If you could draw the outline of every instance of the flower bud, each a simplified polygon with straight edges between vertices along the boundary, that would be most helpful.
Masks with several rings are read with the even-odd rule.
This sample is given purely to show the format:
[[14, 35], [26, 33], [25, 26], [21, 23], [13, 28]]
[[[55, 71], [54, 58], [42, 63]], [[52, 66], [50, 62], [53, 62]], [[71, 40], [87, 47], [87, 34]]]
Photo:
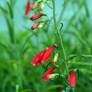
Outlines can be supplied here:
[[54, 57], [53, 62], [56, 63], [58, 59], [58, 53], [56, 53]]
[[28, 0], [27, 4], [25, 8], [25, 15], [28, 15], [29, 11], [30, 13], [31, 8], [30, 4], [30, 0]]
[[74, 71], [72, 70], [71, 69], [68, 79], [68, 81], [71, 87], [75, 87], [76, 85], [76, 75]]
[[36, 22], [36, 24], [35, 22], [31, 28], [33, 30], [37, 28], [40, 24], [40, 22]]
[[42, 2], [40, 5], [40, 9], [43, 10], [44, 8], [44, 4]]
[[44, 24], [45, 23], [40, 23], [39, 27], [37, 28], [42, 28]]
[[42, 13], [38, 13], [34, 15], [30, 18], [32, 21], [33, 21], [40, 18], [41, 17], [45, 15]]
[[48, 80], [48, 77], [51, 73], [52, 75], [53, 70], [54, 72], [55, 67], [51, 66], [53, 67], [48, 68], [48, 71], [47, 69], [42, 78], [42, 80]]
[[48, 75], [48, 79], [52, 79], [56, 78], [56, 76], [60, 75], [57, 73], [53, 74]]
[[36, 9], [38, 4], [37, 3], [36, 1], [32, 6], [32, 10]]

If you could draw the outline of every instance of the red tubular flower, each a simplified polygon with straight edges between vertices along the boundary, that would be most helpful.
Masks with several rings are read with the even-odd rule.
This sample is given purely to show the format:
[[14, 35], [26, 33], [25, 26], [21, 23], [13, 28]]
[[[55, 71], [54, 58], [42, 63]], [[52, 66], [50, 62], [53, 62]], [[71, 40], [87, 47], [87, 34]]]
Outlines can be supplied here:
[[48, 60], [51, 54], [56, 46], [54, 44], [50, 46], [45, 53], [42, 59], [41, 64], [44, 64], [45, 61]]
[[39, 64], [40, 60], [40, 55], [41, 54], [37, 53], [32, 60], [32, 65], [35, 66], [38, 64]]
[[35, 66], [40, 63], [41, 64], [43, 65], [46, 60], [48, 60], [52, 52], [56, 46], [55, 45], [51, 45], [48, 49], [43, 50], [39, 53], [37, 53], [34, 57], [32, 61], [32, 65]]
[[40, 53], [41, 60], [42, 59], [47, 50], [46, 49], [42, 51]]
[[32, 21], [37, 19], [43, 16], [45, 14], [41, 13], [39, 13], [34, 15], [30, 18]]
[[76, 75], [74, 71], [72, 71], [74, 70], [70, 71], [70, 74], [68, 78], [68, 81], [71, 87], [75, 87], [76, 83]]
[[28, 0], [28, 2], [25, 8], [25, 15], [29, 15], [27, 14], [29, 13], [31, 9], [30, 4], [30, 0]]
[[35, 22], [31, 28], [33, 30], [39, 26], [40, 24], [40, 22], [36, 22], [36, 24]]
[[32, 65], [35, 66], [40, 63], [41, 60], [43, 56], [46, 51], [47, 50], [45, 50], [41, 51], [41, 52], [36, 54], [33, 59], [32, 61]]
[[44, 74], [42, 78], [42, 80], [48, 80], [48, 76], [54, 71], [55, 67], [50, 67]]

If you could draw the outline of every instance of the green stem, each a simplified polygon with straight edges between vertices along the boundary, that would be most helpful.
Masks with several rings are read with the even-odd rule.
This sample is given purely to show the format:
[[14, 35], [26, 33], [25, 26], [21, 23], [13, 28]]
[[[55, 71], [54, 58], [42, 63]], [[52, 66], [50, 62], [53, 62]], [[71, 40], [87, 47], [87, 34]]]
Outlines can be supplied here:
[[19, 92], [19, 86], [20, 85], [16, 84], [16, 92]]
[[63, 45], [62, 38], [60, 34], [58, 29], [57, 28], [56, 18], [55, 11], [55, 0], [52, 0], [53, 10], [53, 17], [55, 29], [56, 32], [57, 30], [57, 37], [59, 37], [60, 43], [60, 45], [62, 49], [64, 56], [65, 63], [66, 67], [66, 72], [69, 73], [68, 68], [68, 66], [66, 60], [66, 55], [65, 50]]
[[72, 88], [72, 92], [75, 92], [75, 88]]

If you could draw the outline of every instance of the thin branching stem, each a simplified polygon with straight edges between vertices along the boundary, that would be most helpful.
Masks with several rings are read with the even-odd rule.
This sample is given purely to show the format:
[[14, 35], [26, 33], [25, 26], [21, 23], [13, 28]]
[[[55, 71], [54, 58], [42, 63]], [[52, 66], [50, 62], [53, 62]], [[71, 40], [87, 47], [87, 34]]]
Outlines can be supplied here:
[[[58, 29], [57, 28], [56, 16], [55, 11], [55, 0], [52, 0], [53, 10], [53, 18], [55, 30], [56, 31], [58, 36], [60, 40], [60, 45], [62, 49], [64, 56], [64, 60], [66, 61], [67, 58], [66, 57], [65, 49], [64, 48], [61, 35], [60, 34]], [[68, 68], [67, 62], [65, 62], [66, 68], [67, 73], [69, 73]]]

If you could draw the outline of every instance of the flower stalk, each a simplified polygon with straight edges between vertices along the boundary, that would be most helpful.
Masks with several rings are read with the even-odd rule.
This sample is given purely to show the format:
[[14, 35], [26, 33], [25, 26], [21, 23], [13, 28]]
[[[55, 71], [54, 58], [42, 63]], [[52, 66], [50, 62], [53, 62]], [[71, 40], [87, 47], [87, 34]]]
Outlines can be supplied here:
[[57, 37], [58, 37], [60, 41], [60, 45], [62, 49], [64, 55], [64, 59], [66, 68], [66, 71], [69, 75], [68, 66], [66, 60], [66, 56], [63, 44], [61, 35], [60, 34], [58, 29], [57, 28], [56, 18], [55, 9], [56, 8], [55, 5], [55, 0], [52, 0], [53, 10], [53, 18], [55, 29], [55, 30], [57, 33]]

